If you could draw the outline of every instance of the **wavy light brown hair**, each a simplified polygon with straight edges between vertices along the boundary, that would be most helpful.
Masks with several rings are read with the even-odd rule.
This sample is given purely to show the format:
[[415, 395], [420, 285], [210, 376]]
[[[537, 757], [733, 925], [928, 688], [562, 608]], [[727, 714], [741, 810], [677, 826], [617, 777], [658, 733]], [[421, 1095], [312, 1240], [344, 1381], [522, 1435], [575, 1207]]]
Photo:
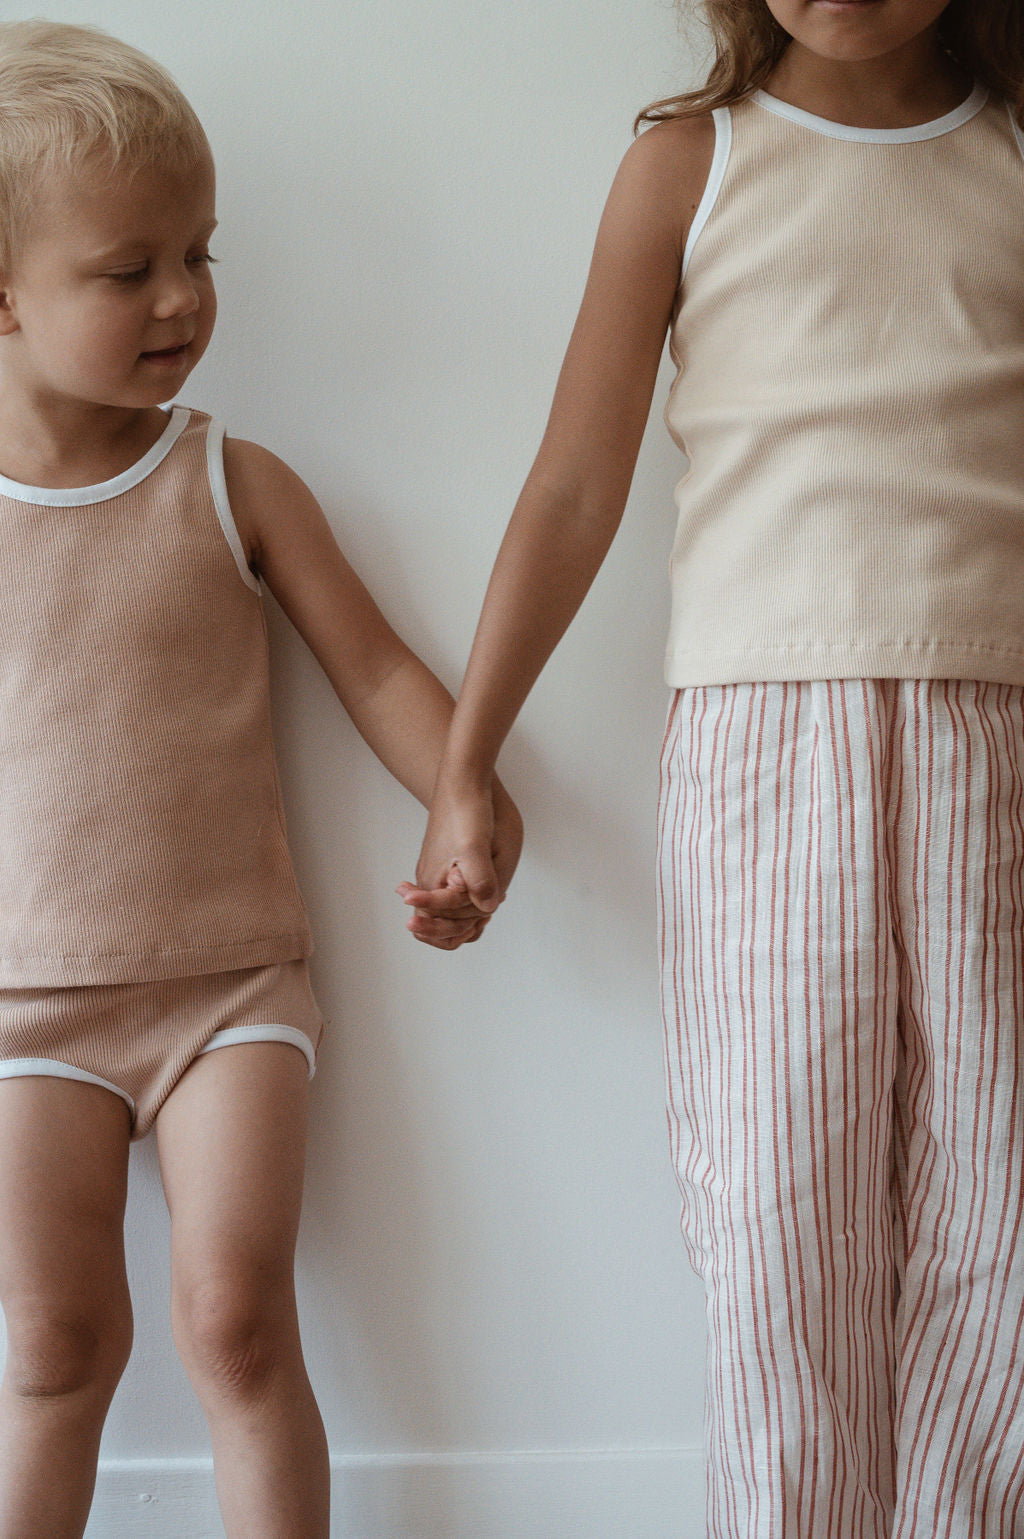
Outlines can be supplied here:
[[[764, 85], [791, 40], [788, 33], [778, 24], [764, 0], [701, 0], [715, 48], [715, 58], [703, 87], [652, 103], [639, 114], [634, 127], [678, 117], [694, 116], [740, 101]], [[968, 75], [1010, 101], [1019, 122], [1024, 126], [1024, 5], [1021, 0], [951, 0], [939, 23], [939, 36], [946, 50]], [[688, 0], [678, 0], [682, 8], [689, 10]]]

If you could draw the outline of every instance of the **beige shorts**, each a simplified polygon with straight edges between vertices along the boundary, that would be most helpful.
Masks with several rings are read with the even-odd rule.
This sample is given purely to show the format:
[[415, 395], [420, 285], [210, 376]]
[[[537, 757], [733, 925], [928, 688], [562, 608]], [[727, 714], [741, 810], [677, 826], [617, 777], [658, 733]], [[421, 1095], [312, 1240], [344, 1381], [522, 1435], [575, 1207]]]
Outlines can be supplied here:
[[306, 963], [302, 959], [241, 970], [147, 982], [84, 986], [0, 989], [0, 1077], [53, 1076], [98, 1084], [124, 1099], [130, 1109], [133, 1139], [144, 1137], [181, 1075], [199, 1055], [226, 1046], [255, 1041], [280, 1041], [292, 1044], [305, 1055], [312, 1076], [324, 1023], [310, 987]]

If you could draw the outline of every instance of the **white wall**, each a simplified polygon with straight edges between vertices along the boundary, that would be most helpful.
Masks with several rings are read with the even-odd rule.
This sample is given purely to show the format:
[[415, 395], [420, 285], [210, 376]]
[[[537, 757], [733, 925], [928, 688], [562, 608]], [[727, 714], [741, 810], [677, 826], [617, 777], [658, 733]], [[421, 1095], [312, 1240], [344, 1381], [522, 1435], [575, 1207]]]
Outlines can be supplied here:
[[[525, 814], [529, 843], [511, 897], [481, 945], [450, 957], [412, 943], [393, 886], [413, 871], [424, 816], [362, 746], [303, 648], [274, 615], [279, 748], [294, 848], [319, 938], [314, 978], [331, 1025], [314, 1088], [314, 1128], [299, 1268], [306, 1348], [337, 1466], [338, 1533], [381, 1539], [692, 1539], [701, 1534], [702, 1301], [677, 1237], [677, 1198], [664, 1134], [652, 884], [657, 753], [666, 698], [660, 675], [677, 458], [655, 412], [622, 534], [585, 608], [528, 704], [502, 766]], [[390, 0], [255, 0], [235, 8], [205, 0], [42, 0], [47, 16], [99, 23], [154, 54], [172, 69], [205, 120], [219, 165], [221, 230], [215, 241], [222, 312], [212, 350], [183, 396], [284, 455], [317, 490], [344, 546], [395, 623], [451, 686], [456, 686], [499, 537], [536, 445], [587, 267], [597, 217], [637, 107], [691, 76], [668, 0]], [[91, 1539], [214, 1535], [205, 1428], [173, 1353], [167, 1322], [167, 1225], [151, 1143], [134, 1150], [128, 1238], [137, 1318], [136, 1353], [110, 1415]]]

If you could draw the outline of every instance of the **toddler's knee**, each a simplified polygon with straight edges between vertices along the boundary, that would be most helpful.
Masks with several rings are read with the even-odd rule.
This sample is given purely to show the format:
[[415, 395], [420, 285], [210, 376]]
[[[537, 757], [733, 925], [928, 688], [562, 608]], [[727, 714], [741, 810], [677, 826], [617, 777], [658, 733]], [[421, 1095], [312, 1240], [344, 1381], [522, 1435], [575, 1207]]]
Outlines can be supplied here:
[[131, 1349], [132, 1324], [130, 1315], [111, 1317], [68, 1311], [54, 1316], [8, 1317], [8, 1352], [5, 1379], [7, 1387], [21, 1399], [46, 1400], [92, 1393], [111, 1396], [126, 1366]]
[[190, 1375], [212, 1393], [233, 1397], [258, 1398], [272, 1379], [285, 1356], [292, 1350], [295, 1333], [292, 1327], [293, 1308], [289, 1289], [281, 1297], [272, 1292], [256, 1294], [228, 1285], [207, 1283], [190, 1291], [187, 1297], [175, 1300], [174, 1323], [176, 1341]]

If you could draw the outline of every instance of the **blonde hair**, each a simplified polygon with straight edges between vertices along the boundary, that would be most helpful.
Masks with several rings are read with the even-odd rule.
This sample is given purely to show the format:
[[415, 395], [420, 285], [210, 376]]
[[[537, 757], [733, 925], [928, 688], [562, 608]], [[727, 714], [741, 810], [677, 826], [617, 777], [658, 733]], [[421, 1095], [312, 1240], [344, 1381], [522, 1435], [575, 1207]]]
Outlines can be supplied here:
[[[775, 19], [764, 0], [702, 0], [716, 55], [705, 84], [698, 89], [652, 103], [638, 115], [634, 126], [704, 113], [739, 101], [764, 85], [792, 39]], [[951, 0], [939, 21], [939, 41], [966, 73], [1006, 98], [1024, 127], [1024, 7], [1019, 0]]]
[[8, 264], [29, 222], [33, 194], [42, 175], [72, 169], [90, 157], [99, 156], [110, 166], [153, 164], [185, 167], [209, 153], [206, 137], [196, 114], [170, 75], [144, 54], [97, 28], [35, 20], [0, 24], [0, 268]]

